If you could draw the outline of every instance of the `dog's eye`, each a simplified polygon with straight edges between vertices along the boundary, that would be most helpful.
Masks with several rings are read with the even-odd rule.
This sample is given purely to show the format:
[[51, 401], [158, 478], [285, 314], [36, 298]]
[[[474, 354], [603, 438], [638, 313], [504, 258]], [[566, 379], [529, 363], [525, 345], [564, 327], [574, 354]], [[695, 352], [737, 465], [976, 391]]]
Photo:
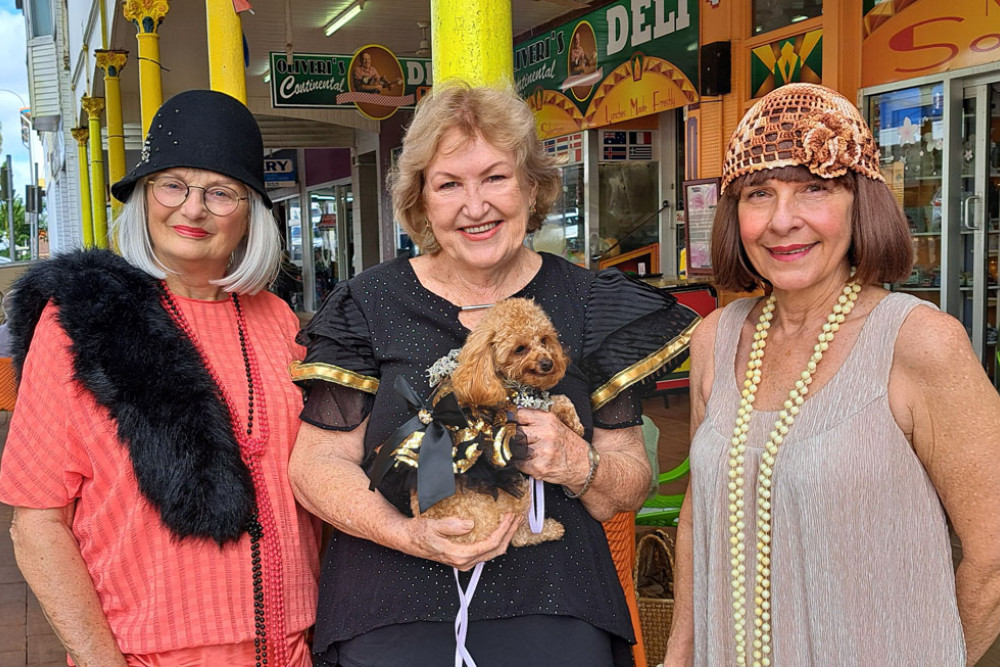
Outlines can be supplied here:
[[522, 355], [527, 351], [527, 347], [523, 345], [520, 345], [514, 349], [514, 354], [517, 355]]

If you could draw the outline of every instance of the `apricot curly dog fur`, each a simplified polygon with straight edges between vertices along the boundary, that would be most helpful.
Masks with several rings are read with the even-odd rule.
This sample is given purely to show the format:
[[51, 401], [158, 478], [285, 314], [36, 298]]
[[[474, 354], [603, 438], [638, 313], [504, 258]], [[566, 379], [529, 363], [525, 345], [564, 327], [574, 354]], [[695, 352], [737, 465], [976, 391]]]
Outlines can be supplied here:
[[[563, 378], [570, 360], [562, 349], [557, 332], [543, 309], [530, 299], [512, 298], [496, 303], [471, 333], [458, 356], [458, 364], [444, 390], [453, 392], [463, 407], [503, 410], [516, 414], [517, 406], [511, 403], [512, 389], [521, 386], [547, 392]], [[527, 479], [522, 480], [520, 498], [500, 489], [496, 497], [466, 488], [459, 477], [456, 494], [435, 504], [423, 515], [432, 518], [456, 516], [473, 520], [476, 526], [469, 534], [453, 538], [456, 542], [469, 543], [481, 540], [494, 531], [505, 513], [526, 514], [530, 503]], [[524, 546], [562, 538], [564, 527], [553, 518], [546, 518], [542, 533], [532, 534], [526, 523], [521, 525], [510, 542], [514, 546]], [[573, 405], [565, 395], [550, 396], [552, 413], [582, 437], [584, 430]], [[416, 494], [410, 503], [417, 515]]]

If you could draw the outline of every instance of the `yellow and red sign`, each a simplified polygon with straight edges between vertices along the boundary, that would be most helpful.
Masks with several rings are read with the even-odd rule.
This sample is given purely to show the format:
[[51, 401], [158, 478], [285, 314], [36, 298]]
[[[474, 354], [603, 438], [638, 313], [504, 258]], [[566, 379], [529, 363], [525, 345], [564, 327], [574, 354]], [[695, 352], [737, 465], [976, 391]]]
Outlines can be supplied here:
[[994, 62], [1000, 60], [1000, 0], [888, 0], [872, 8], [864, 18], [864, 37], [862, 57], [862, 86], [866, 87]]

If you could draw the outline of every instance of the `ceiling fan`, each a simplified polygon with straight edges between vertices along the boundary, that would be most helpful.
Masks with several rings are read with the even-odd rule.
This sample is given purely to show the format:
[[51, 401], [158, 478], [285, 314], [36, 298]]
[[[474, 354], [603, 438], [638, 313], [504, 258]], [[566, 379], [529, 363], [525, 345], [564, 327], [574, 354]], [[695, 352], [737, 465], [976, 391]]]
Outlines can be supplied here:
[[417, 24], [421, 31], [421, 39], [417, 48], [413, 55], [420, 57], [430, 57], [431, 53], [430, 43], [428, 37], [429, 22], [425, 21], [418, 21]]
[[409, 55], [422, 58], [431, 56], [431, 47], [429, 39], [429, 32], [430, 24], [429, 20], [422, 20], [416, 22], [417, 27], [421, 30], [421, 38], [417, 47], [415, 50], [401, 51], [396, 52], [400, 55]]

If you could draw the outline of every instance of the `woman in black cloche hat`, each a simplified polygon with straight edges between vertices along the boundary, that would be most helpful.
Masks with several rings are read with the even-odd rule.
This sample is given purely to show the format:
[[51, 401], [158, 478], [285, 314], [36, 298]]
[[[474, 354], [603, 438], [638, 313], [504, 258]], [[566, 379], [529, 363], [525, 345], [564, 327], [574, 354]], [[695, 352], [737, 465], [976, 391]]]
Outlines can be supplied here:
[[317, 591], [318, 523], [296, 505], [287, 480], [287, 459], [298, 428], [301, 394], [288, 380], [288, 367], [304, 353], [294, 342], [299, 320], [280, 299], [263, 289], [275, 278], [280, 259], [280, 240], [264, 185], [262, 139], [254, 118], [244, 105], [223, 93], [199, 90], [181, 93], [166, 102], [154, 117], [137, 167], [111, 189], [125, 203], [114, 227], [120, 257], [107, 251], [82, 250], [43, 262], [29, 270], [15, 287], [11, 317], [14, 357], [20, 380], [19, 399], [0, 467], [0, 501], [15, 506], [12, 532], [18, 564], [76, 665], [311, 665], [305, 631], [313, 624]]

